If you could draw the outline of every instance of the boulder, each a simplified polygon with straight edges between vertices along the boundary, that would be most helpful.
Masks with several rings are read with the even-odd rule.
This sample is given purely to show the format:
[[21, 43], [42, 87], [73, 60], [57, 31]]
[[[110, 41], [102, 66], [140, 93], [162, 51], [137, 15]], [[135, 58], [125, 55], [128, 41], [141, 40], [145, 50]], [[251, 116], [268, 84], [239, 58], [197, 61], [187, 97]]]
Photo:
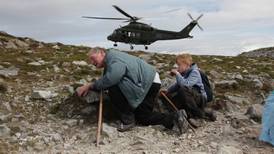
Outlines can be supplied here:
[[224, 89], [229, 88], [233, 88], [237, 87], [238, 83], [236, 80], [221, 80], [223, 81], [218, 81], [214, 82], [216, 88], [223, 88]]
[[259, 104], [255, 104], [251, 106], [247, 109], [246, 115], [247, 115], [252, 119], [255, 121], [260, 122], [262, 117], [263, 111], [263, 105]]
[[52, 46], [53, 49], [60, 50], [60, 47], [57, 45]]
[[5, 48], [10, 49], [18, 49], [18, 48], [14, 42], [10, 40], [6, 43], [6, 44]]
[[209, 72], [209, 76], [213, 78], [214, 79], [220, 79], [222, 76], [222, 74], [214, 70], [212, 70]]
[[11, 132], [10, 128], [8, 127], [4, 124], [0, 125], [0, 137], [3, 138], [10, 136], [10, 132]]
[[58, 94], [51, 91], [41, 90], [34, 90], [31, 97], [34, 99], [43, 99], [47, 100], [52, 98], [58, 96]]
[[107, 124], [108, 123], [103, 123], [103, 133], [107, 136], [111, 138], [114, 138], [118, 136], [118, 132], [116, 128]]
[[20, 69], [13, 66], [10, 66], [12, 67], [2, 69], [1, 71], [0, 69], [0, 76], [8, 77], [11, 76], [17, 76]]
[[262, 89], [264, 85], [263, 84], [259, 79], [255, 79], [253, 80], [255, 88], [257, 88]]
[[18, 47], [25, 48], [29, 46], [27, 43], [18, 39], [15, 39], [14, 42]]
[[248, 98], [240, 96], [226, 95], [225, 94], [226, 99], [227, 99], [233, 103], [240, 105], [243, 104], [250, 104], [250, 100], [249, 102]]

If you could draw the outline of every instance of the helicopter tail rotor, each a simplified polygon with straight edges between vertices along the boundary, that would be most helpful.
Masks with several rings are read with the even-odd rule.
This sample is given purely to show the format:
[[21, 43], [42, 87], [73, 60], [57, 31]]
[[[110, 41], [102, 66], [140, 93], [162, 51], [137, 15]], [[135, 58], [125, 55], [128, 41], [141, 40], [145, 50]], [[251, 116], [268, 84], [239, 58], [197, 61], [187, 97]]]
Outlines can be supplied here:
[[198, 28], [202, 31], [203, 31], [203, 28], [199, 25], [198, 20], [203, 17], [203, 14], [202, 14], [198, 17], [196, 18], [198, 19], [194, 19], [190, 13], [187, 13], [187, 14], [192, 21], [193, 22], [197, 24]]

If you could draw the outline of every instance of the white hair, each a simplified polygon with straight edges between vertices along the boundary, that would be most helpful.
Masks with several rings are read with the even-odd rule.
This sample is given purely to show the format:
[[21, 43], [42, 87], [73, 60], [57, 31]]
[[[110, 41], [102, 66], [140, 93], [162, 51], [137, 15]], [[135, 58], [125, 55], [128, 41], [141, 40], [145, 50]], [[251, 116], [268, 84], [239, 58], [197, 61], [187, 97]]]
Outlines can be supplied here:
[[91, 48], [88, 53], [87, 55], [90, 56], [92, 54], [96, 53], [105, 52], [105, 49], [101, 47], [93, 47], [95, 48]]

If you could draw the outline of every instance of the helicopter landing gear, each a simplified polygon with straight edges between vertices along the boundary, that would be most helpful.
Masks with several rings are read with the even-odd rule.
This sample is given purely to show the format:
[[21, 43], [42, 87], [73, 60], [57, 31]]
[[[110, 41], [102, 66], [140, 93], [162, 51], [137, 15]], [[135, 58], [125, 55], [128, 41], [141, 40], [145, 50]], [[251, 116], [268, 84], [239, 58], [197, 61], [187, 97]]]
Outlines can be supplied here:
[[117, 43], [114, 43], [113, 46], [116, 47], [117, 47]]
[[130, 49], [133, 50], [135, 48], [131, 45], [130, 44]]
[[148, 46], [145, 46], [145, 50], [149, 49], [148, 48]]

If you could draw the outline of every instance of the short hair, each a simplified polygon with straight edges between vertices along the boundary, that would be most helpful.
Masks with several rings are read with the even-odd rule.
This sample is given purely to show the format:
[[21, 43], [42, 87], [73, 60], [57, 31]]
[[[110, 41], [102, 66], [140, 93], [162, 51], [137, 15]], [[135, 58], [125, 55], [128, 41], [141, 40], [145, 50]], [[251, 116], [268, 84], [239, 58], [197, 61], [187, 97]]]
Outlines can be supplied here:
[[91, 48], [88, 53], [87, 55], [89, 56], [94, 53], [105, 52], [105, 49], [101, 47], [93, 47], [95, 48]]
[[191, 65], [193, 63], [192, 58], [193, 57], [189, 54], [187, 53], [183, 54], [180, 54], [176, 56], [176, 62], [178, 62], [179, 61], [188, 65]]

